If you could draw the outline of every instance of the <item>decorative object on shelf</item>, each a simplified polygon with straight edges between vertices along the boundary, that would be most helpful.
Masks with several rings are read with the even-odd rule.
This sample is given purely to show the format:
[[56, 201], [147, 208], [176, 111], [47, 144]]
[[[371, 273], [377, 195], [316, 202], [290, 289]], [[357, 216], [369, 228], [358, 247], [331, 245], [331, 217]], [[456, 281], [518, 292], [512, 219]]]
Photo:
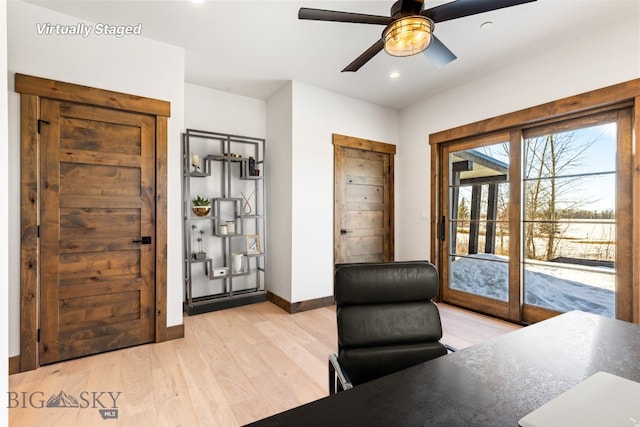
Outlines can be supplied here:
[[243, 207], [243, 211], [245, 215], [250, 215], [252, 212], [252, 208], [250, 204], [250, 198], [254, 195], [255, 191], [255, 189], [247, 198], [242, 191], [241, 194], [245, 202]]
[[254, 169], [254, 175], [252, 176], [260, 176], [260, 170], [258, 169]]
[[234, 274], [238, 274], [244, 272], [245, 266], [245, 257], [243, 253], [233, 253], [231, 254], [232, 264], [232, 273]]
[[227, 276], [229, 273], [229, 268], [227, 267], [219, 267], [213, 269], [213, 277], [220, 277]]
[[204, 217], [209, 213], [211, 209], [210, 205], [212, 200], [204, 198], [198, 195], [192, 199], [192, 212], [199, 217]]
[[195, 259], [199, 260], [203, 260], [206, 259], [206, 254], [203, 250], [204, 232], [203, 230], [199, 230], [199, 235], [197, 238], [197, 240], [199, 248], [198, 252], [195, 255]]
[[225, 224], [223, 224], [219, 226], [219, 234], [222, 235], [227, 235], [228, 233], [227, 225]]
[[247, 255], [252, 255], [261, 254], [260, 235], [246, 235], [245, 237], [246, 251]]
[[200, 170], [200, 156], [197, 154], [192, 154], [192, 156], [191, 163], [194, 168], [194, 172], [199, 172]]
[[254, 157], [250, 156], [248, 160], [248, 176], [255, 176], [255, 161]]
[[226, 221], [226, 229], [228, 234], [234, 234], [236, 233], [235, 228], [235, 221]]

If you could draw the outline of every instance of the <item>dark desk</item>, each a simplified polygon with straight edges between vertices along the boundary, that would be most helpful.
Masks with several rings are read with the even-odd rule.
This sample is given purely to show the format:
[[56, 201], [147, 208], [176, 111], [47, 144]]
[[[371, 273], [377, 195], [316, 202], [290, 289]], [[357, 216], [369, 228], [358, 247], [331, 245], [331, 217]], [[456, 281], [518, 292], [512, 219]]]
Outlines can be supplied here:
[[640, 326], [629, 323], [575, 311], [534, 325], [486, 342], [402, 371], [363, 385], [256, 422], [254, 426], [504, 426], [515, 427], [520, 418], [598, 371], [605, 371], [640, 382]]

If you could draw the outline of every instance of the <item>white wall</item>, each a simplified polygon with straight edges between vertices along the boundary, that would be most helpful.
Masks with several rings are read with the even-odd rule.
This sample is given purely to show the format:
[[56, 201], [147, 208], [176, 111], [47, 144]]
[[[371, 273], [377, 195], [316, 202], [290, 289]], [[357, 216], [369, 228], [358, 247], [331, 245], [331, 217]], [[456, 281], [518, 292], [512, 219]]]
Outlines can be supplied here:
[[427, 136], [432, 133], [563, 98], [640, 77], [640, 16], [636, 16], [612, 26], [595, 32], [585, 32], [585, 37], [523, 62], [515, 64], [500, 71], [480, 78], [405, 109], [401, 113], [401, 143], [398, 153], [396, 190], [399, 203], [397, 209], [400, 214], [396, 222], [396, 259], [423, 258], [429, 259], [430, 253], [430, 150]]
[[37, 35], [36, 23], [77, 24], [81, 20], [22, 2], [10, 1], [8, 9], [9, 129], [10, 134], [9, 161], [10, 187], [8, 193], [10, 241], [9, 254], [9, 319], [10, 326], [9, 355], [19, 354], [19, 260], [20, 246], [19, 187], [20, 183], [19, 116], [19, 95], [14, 92], [14, 73], [21, 73], [169, 101], [171, 105], [171, 116], [168, 123], [168, 264], [168, 289], [167, 326], [182, 324], [182, 279], [181, 222], [180, 135], [184, 128], [184, 70], [185, 62], [183, 49], [150, 40], [140, 36], [116, 37], [91, 35], [86, 38], [74, 36]]
[[185, 84], [184, 101], [184, 116], [185, 128], [209, 131], [261, 138], [266, 138], [267, 132], [266, 113], [268, 105], [265, 101], [211, 89], [191, 84]]
[[[8, 345], [8, 323], [9, 319], [8, 300], [9, 266], [8, 257], [9, 251], [8, 232], [9, 228], [8, 213], [8, 203], [0, 203], [0, 312], [0, 366], [0, 391], [4, 395], [8, 388]], [[8, 126], [7, 85], [3, 78], [0, 82], [0, 194], [8, 194], [9, 187], [8, 174]], [[0, 75], [6, 76], [7, 62], [7, 34], [6, 30], [0, 30]], [[7, 20], [7, 5], [5, 0], [0, 2], [0, 29], [6, 28]], [[0, 407], [0, 425], [8, 425], [8, 410], [3, 403]]]
[[267, 202], [267, 229], [269, 233], [267, 244], [267, 273], [266, 280], [269, 291], [291, 302], [292, 216], [292, 136], [293, 114], [292, 93], [293, 87], [292, 83], [288, 83], [268, 100], [267, 107], [267, 125], [266, 158], [268, 167], [266, 176]]
[[273, 262], [291, 262], [291, 302], [309, 300], [333, 295], [333, 254], [334, 250], [333, 233], [333, 215], [334, 195], [332, 134], [336, 133], [393, 144], [399, 144], [399, 113], [395, 110], [360, 101], [294, 81], [292, 87], [293, 120], [292, 125], [292, 188], [291, 192], [292, 200], [291, 227], [292, 233], [292, 250], [290, 259], [275, 260], [271, 258]]

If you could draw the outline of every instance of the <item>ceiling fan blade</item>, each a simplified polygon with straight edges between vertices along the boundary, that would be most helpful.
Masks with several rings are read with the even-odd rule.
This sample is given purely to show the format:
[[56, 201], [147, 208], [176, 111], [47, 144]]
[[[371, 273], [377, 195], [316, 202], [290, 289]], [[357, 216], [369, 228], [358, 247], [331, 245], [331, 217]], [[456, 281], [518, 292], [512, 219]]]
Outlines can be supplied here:
[[423, 11], [421, 15], [425, 16], [431, 19], [436, 23], [459, 18], [508, 7], [516, 6], [522, 4], [532, 2], [537, 0], [458, 0], [453, 2], [434, 7]]
[[392, 17], [345, 12], [319, 9], [305, 8], [299, 8], [298, 19], [311, 20], [331, 21], [338, 22], [372, 24], [387, 25], [393, 21]]
[[440, 69], [457, 58], [455, 54], [448, 49], [435, 35], [432, 35], [432, 39], [430, 43], [423, 53], [438, 69]]
[[341, 72], [353, 72], [357, 71], [365, 64], [384, 48], [384, 42], [381, 38], [369, 48], [362, 54], [346, 67]]

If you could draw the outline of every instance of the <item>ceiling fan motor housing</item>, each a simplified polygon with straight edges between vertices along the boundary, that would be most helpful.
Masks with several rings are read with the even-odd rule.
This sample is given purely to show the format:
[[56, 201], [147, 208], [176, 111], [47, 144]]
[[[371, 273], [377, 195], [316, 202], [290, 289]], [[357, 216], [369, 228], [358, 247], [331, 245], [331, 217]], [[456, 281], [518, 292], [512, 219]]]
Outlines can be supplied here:
[[390, 12], [390, 16], [395, 19], [407, 16], [414, 15], [418, 15], [422, 12], [423, 8], [423, 1], [411, 0], [397, 0], [392, 6]]

